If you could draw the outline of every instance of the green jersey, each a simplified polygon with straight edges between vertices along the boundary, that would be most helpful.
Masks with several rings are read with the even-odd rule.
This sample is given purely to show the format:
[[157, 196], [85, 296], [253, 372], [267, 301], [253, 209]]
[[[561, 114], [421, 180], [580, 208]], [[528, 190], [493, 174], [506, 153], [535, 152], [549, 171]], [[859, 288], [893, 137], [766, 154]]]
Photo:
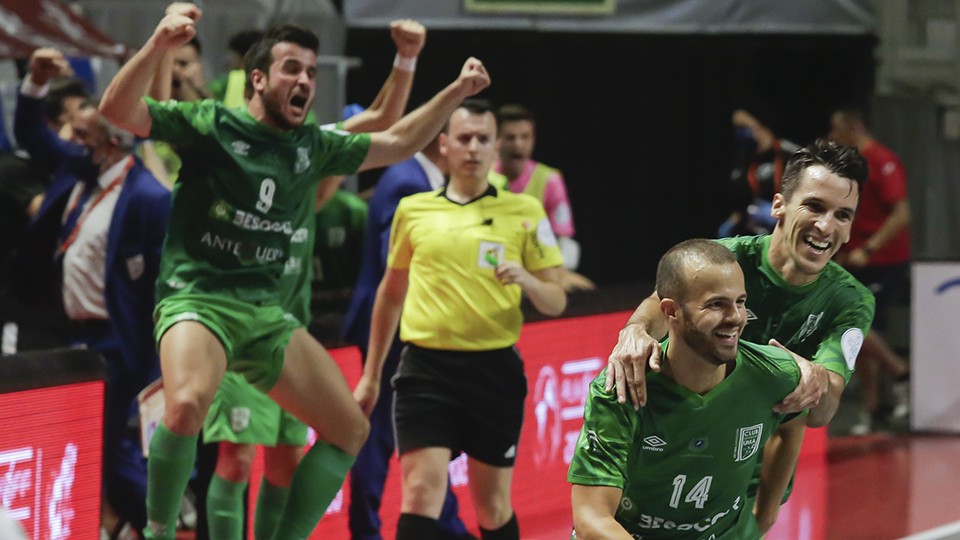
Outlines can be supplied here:
[[618, 404], [616, 394], [604, 392], [605, 370], [591, 384], [585, 408], [583, 426], [568, 473], [568, 482], [581, 485], [617, 487], [623, 491], [615, 519], [636, 538], [703, 539], [739, 539], [759, 537], [756, 521], [747, 502], [747, 488], [766, 441], [785, 416], [773, 412], [771, 408], [794, 389], [799, 380], [799, 368], [789, 354], [777, 348], [741, 341], [734, 368], [720, 384], [702, 396], [685, 388], [660, 373], [647, 373], [648, 405], [636, 412], [630, 404]]
[[[294, 227], [299, 233], [296, 242], [291, 242], [289, 256], [285, 270], [280, 282], [279, 296], [281, 305], [303, 325], [309, 327], [311, 320], [311, 303], [310, 292], [313, 272], [314, 246], [317, 228], [320, 221], [319, 212], [306, 216], [303, 222]], [[329, 131], [343, 130], [343, 122], [320, 125], [322, 130]], [[312, 110], [305, 121], [306, 126], [316, 124], [315, 116]]]
[[304, 263], [298, 272], [289, 272], [281, 281], [281, 296], [287, 310], [305, 325], [309, 325], [311, 318], [334, 312], [344, 313], [349, 303], [349, 296], [358, 275], [367, 215], [366, 203], [355, 194], [339, 189], [305, 225], [309, 242], [292, 245], [291, 255]]
[[282, 305], [284, 300], [277, 291], [282, 275], [300, 270], [304, 263], [291, 256], [291, 246], [309, 241], [310, 231], [302, 225], [313, 219], [316, 188], [321, 177], [355, 173], [366, 156], [371, 141], [368, 134], [350, 134], [309, 125], [286, 131], [275, 130], [253, 118], [245, 109], [231, 110], [212, 100], [193, 102], [157, 102], [145, 97], [152, 119], [151, 138], [177, 142], [183, 164], [173, 195], [173, 208], [163, 252], [157, 290], [158, 300], [178, 293], [223, 294], [247, 303]]
[[839, 265], [831, 261], [813, 282], [798, 287], [787, 283], [781, 274], [770, 265], [768, 258], [770, 235], [734, 237], [716, 240], [736, 254], [745, 277], [748, 319], [742, 338], [749, 341], [766, 343], [773, 337], [790, 350], [840, 375], [849, 382], [860, 347], [874, 317], [875, 303], [873, 294]]
[[366, 228], [367, 212], [367, 203], [357, 195], [340, 189], [318, 212], [316, 222], [316, 236], [314, 244], [311, 312], [315, 317], [329, 313], [344, 315], [349, 305], [350, 295], [358, 277]]

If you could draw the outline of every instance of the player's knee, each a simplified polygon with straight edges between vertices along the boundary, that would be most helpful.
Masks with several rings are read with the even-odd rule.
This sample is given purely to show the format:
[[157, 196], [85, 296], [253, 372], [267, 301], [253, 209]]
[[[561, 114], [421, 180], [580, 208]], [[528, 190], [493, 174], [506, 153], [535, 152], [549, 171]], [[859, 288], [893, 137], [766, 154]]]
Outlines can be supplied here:
[[235, 483], [239, 483], [247, 481], [249, 477], [255, 455], [255, 449], [254, 445], [226, 443], [221, 443], [219, 448], [216, 469], [217, 474], [223, 478]]
[[476, 507], [478, 524], [485, 529], [492, 530], [500, 528], [512, 517], [513, 513], [509, 497], [494, 496], [477, 501]]
[[403, 478], [403, 498], [405, 507], [409, 503], [413, 513], [423, 513], [442, 503], [442, 499], [446, 494], [446, 484], [441, 474], [412, 474]]
[[356, 456], [368, 438], [370, 431], [370, 421], [362, 415], [358, 418], [351, 422], [349, 427], [346, 431], [345, 436], [345, 440], [341, 449], [350, 454]]
[[182, 435], [193, 435], [198, 433], [202, 427], [209, 403], [205, 403], [197, 396], [182, 393], [174, 396], [166, 396], [167, 401], [165, 405], [164, 421], [166, 426], [170, 431]]

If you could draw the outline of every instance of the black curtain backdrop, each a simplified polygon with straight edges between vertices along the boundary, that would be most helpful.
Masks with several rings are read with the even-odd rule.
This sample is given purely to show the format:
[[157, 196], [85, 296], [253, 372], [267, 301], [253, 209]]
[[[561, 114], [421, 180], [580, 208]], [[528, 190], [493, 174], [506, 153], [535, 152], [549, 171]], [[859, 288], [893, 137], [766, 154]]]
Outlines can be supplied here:
[[[730, 116], [736, 107], [762, 102], [777, 112], [777, 134], [802, 145], [827, 132], [830, 110], [842, 105], [868, 106], [874, 89], [874, 36], [564, 34], [503, 31], [430, 31], [418, 65], [410, 108], [419, 105], [456, 77], [464, 60], [471, 55], [484, 60], [494, 84], [482, 94], [497, 104], [515, 101], [529, 106], [537, 117], [537, 145], [534, 158], [561, 169], [567, 182], [582, 254], [580, 271], [605, 286], [652, 280], [659, 255], [677, 241], [696, 236], [710, 237], [730, 210], [723, 200], [733, 154]], [[348, 82], [348, 100], [364, 104], [371, 102], [387, 73], [394, 48], [385, 30], [350, 30], [346, 54], [362, 58], [363, 68], [352, 70]], [[376, 174], [363, 176], [361, 188], [375, 181]]]

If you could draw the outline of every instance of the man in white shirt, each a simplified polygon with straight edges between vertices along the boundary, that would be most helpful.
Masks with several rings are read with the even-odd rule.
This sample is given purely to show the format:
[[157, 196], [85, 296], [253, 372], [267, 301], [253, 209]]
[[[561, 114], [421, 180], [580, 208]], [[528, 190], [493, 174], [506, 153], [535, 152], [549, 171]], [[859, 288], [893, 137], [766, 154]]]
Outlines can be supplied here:
[[56, 170], [36, 218], [27, 232], [28, 242], [35, 246], [34, 256], [21, 262], [40, 276], [62, 268], [62, 302], [70, 323], [71, 342], [101, 353], [106, 361], [106, 383], [104, 441], [104, 499], [121, 520], [140, 530], [145, 524], [146, 469], [135, 425], [131, 426], [137, 392], [159, 376], [159, 363], [152, 335], [154, 288], [170, 204], [170, 194], [133, 154], [134, 136], [106, 122], [91, 101], [83, 104], [71, 121], [72, 139], [63, 141], [47, 125], [42, 115], [43, 99], [49, 89], [49, 82], [64, 72], [65, 61], [60, 51], [40, 48], [31, 56], [29, 74], [21, 86], [15, 120], [16, 139], [36, 160]]

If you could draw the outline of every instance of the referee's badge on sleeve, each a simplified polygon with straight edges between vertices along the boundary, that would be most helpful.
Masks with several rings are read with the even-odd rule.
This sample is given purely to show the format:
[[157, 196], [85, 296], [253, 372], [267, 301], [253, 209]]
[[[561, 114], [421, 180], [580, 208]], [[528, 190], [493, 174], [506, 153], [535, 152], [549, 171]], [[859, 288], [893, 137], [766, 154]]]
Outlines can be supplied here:
[[505, 246], [501, 243], [485, 241], [481, 241], [479, 245], [478, 260], [478, 266], [481, 268], [495, 268], [504, 260], [505, 250]]
[[545, 217], [538, 222], [537, 229], [537, 237], [541, 244], [548, 247], [553, 247], [558, 245], [558, 242], [553, 232], [552, 227], [548, 219]]

